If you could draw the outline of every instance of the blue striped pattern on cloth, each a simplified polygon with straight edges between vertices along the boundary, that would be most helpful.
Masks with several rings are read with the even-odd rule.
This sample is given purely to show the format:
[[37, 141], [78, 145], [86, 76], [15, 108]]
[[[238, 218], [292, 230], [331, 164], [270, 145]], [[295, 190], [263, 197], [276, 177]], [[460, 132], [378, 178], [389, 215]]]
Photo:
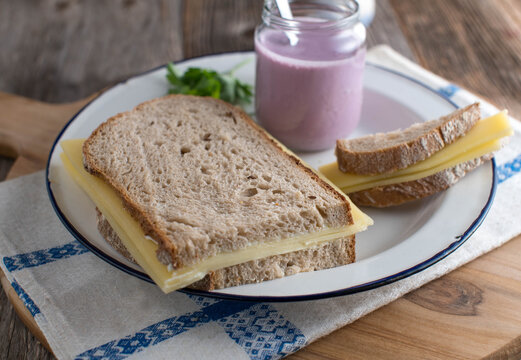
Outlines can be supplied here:
[[65, 259], [75, 255], [79, 255], [88, 252], [87, 248], [77, 241], [74, 241], [60, 246], [19, 254], [12, 256], [4, 257], [3, 261], [8, 271], [12, 272], [19, 270], [38, 266], [53, 262], [61, 259]]
[[510, 178], [521, 171], [521, 154], [520, 154], [512, 160], [501, 165], [497, 167], [498, 183], [499, 184]]
[[208, 305], [194, 312], [170, 318], [144, 328], [132, 334], [120, 339], [114, 340], [79, 354], [75, 359], [115, 360], [123, 359], [192, 329], [214, 321], [223, 327], [226, 333], [254, 360], [277, 359], [293, 352], [304, 346], [306, 341], [302, 332], [291, 323], [283, 318], [271, 305], [259, 303], [208, 299], [202, 297], [191, 297], [196, 303]]
[[[78, 355], [77, 359], [121, 359], [171, 338], [194, 328], [210, 322], [215, 322], [248, 354], [251, 359], [276, 359], [296, 351], [305, 345], [306, 339], [300, 330], [287, 320], [270, 305], [251, 302], [226, 301], [198, 296], [189, 296], [196, 303], [203, 308], [198, 311], [167, 319], [120, 339], [112, 341]], [[3, 262], [9, 272], [15, 272], [20, 270], [39, 266], [86, 253], [88, 249], [78, 242], [74, 241], [60, 246], [4, 257]], [[14, 281], [12, 285], [15, 290], [33, 316], [40, 313], [40, 309], [18, 283]]]
[[37, 305], [34, 302], [25, 291], [18, 283], [15, 279], [11, 284], [12, 288], [14, 289], [18, 296], [22, 301], [33, 317], [40, 313], [41, 312]]
[[230, 316], [219, 319], [217, 323], [222, 326], [228, 335], [254, 360], [271, 359], [277, 359], [292, 353], [305, 346], [306, 342], [306, 338], [301, 331], [288, 321], [271, 306], [267, 304], [261, 303], [250, 308], [234, 314]]
[[155, 345], [182, 333], [194, 328], [245, 309], [250, 307], [256, 303], [226, 301], [219, 301], [209, 306], [204, 307], [197, 311], [179, 316], [172, 317], [142, 329], [121, 339], [111, 341], [107, 343], [79, 354], [75, 359], [123, 359], [128, 356], [141, 351], [150, 346]]

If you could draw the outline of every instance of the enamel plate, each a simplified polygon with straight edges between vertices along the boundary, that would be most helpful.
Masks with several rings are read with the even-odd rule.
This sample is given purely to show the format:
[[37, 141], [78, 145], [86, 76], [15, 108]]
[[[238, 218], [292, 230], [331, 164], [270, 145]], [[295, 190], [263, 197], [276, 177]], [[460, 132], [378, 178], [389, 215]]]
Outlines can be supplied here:
[[[423, 200], [387, 209], [362, 208], [376, 223], [366, 231], [357, 235], [357, 263], [332, 269], [300, 274], [258, 284], [246, 285], [208, 292], [186, 290], [182, 291], [229, 299], [269, 301], [290, 301], [323, 298], [360, 292], [393, 282], [421, 271], [447, 256], [462, 244], [482, 222], [492, 202], [496, 186], [494, 161], [469, 174], [449, 190]], [[101, 123], [117, 113], [130, 110], [141, 102], [165, 95], [168, 87], [165, 77], [166, 69], [162, 67], [130, 79], [111, 88], [92, 101], [73, 117], [60, 133], [52, 148], [47, 167], [47, 186], [50, 200], [60, 219], [73, 236], [101, 258], [123, 271], [147, 281], [151, 281], [140, 267], [129, 262], [107, 244], [96, 229], [95, 206], [66, 173], [59, 158], [61, 151], [59, 142], [65, 139], [86, 138]], [[367, 64], [364, 80], [364, 100], [361, 123], [352, 137], [406, 127], [413, 123], [437, 118], [455, 110], [456, 106], [449, 100], [423, 84], [398, 73], [373, 65]], [[247, 83], [254, 84], [255, 60], [253, 52], [245, 52], [202, 57], [181, 62], [176, 66], [183, 71], [190, 66], [211, 68], [224, 72], [248, 57], [252, 61], [237, 72], [237, 76]], [[302, 158], [315, 168], [335, 160], [331, 149], [323, 152], [300, 154]]]

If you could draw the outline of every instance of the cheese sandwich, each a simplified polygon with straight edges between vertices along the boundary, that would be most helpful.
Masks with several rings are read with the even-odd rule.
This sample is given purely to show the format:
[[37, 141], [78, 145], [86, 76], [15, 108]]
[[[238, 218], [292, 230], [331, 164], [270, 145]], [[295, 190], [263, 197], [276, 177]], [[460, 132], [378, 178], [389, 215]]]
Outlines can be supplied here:
[[99, 126], [88, 139], [67, 140], [61, 143], [63, 164], [69, 173], [89, 196], [99, 210], [98, 225], [101, 233], [115, 248], [140, 265], [165, 293], [188, 286], [207, 290], [263, 281], [303, 272], [349, 264], [355, 260], [355, 233], [364, 231], [373, 221], [358, 209], [340, 190], [317, 174], [259, 127], [240, 109], [216, 99], [182, 95], [171, 95], [143, 103], [131, 111], [114, 116]]
[[326, 165], [320, 168], [321, 173], [345, 192], [353, 202], [361, 206], [384, 207], [397, 205], [429, 196], [444, 190], [455, 184], [466, 174], [492, 158], [494, 152], [501, 148], [504, 138], [513, 134], [505, 111], [485, 119], [481, 119], [479, 104], [475, 103], [438, 119], [416, 124], [406, 129], [376, 134], [350, 140], [342, 139], [337, 141], [336, 152], [337, 162]]

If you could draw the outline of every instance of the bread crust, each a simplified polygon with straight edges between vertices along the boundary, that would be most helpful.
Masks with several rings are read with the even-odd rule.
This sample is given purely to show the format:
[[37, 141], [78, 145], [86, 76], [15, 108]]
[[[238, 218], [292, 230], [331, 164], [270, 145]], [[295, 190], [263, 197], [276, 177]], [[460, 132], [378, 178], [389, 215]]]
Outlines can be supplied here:
[[372, 175], [389, 173], [406, 168], [418, 162], [426, 159], [449, 144], [466, 134], [480, 119], [480, 112], [479, 103], [474, 103], [439, 119], [414, 125], [404, 130], [399, 130], [383, 134], [377, 134], [350, 140], [343, 139], [337, 140], [335, 151], [339, 168], [343, 172], [365, 175]]
[[376, 187], [369, 189], [349, 194], [350, 199], [358, 206], [380, 207], [380, 208], [399, 205], [407, 202], [424, 198], [447, 189], [456, 183], [468, 173], [493, 157], [492, 153], [484, 156], [455, 166], [424, 178], [412, 181]]
[[[123, 120], [126, 116], [135, 111], [139, 111], [148, 104], [169, 99], [186, 97], [193, 98], [193, 96], [174, 94], [148, 101], [136, 106], [133, 110], [115, 115], [97, 127], [83, 145], [83, 157], [85, 169], [90, 173], [102, 179], [113, 188], [122, 200], [125, 207], [135, 220], [139, 222], [145, 234], [150, 236], [159, 242], [160, 251], [165, 251], [170, 255], [172, 267], [176, 269], [185, 265], [184, 261], [180, 258], [179, 253], [180, 252], [175, 243], [170, 240], [166, 233], [153, 224], [154, 222], [127, 193], [124, 188], [111, 179], [103, 170], [96, 165], [96, 161], [91, 154], [90, 148], [92, 140], [102, 132], [107, 131], [109, 126], [114, 122]], [[262, 129], [240, 109], [223, 101], [209, 97], [206, 97], [206, 101], [214, 102], [227, 108], [233, 115], [238, 117], [256, 131], [267, 143], [275, 148], [281, 156], [285, 157], [294, 162], [298, 169], [304, 172], [315, 182], [327, 192], [336, 198], [341, 201], [345, 218], [344, 225], [353, 224], [349, 201], [344, 195], [335, 190], [332, 186], [322, 179], [299, 159], [285, 149]]]
[[[211, 290], [240, 285], [260, 282], [291, 275], [302, 272], [313, 271], [344, 265], [355, 262], [355, 234], [311, 249], [307, 249], [281, 255], [276, 255], [261, 259], [251, 261], [210, 272], [202, 279], [187, 287], [202, 290]], [[96, 208], [97, 227], [100, 233], [109, 244], [129, 261], [137, 263], [125, 247], [117, 234], [100, 211]]]

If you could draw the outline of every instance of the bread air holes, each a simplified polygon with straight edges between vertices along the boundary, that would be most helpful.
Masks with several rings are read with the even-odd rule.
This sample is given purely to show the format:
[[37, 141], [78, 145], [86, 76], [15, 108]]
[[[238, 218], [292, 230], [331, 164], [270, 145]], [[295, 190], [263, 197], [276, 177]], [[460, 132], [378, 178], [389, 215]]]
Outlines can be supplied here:
[[268, 184], [265, 184], [261, 183], [257, 185], [257, 187], [263, 190], [267, 190], [271, 188], [270, 187]]
[[299, 212], [300, 217], [305, 218], [313, 217], [312, 216], [311, 211], [307, 209], [305, 210], [303, 210]]
[[317, 205], [316, 208], [319, 213], [323, 219], [325, 219], [329, 216], [328, 215], [326, 212], [325, 208], [322, 207]]
[[183, 156], [191, 151], [191, 149], [187, 146], [182, 146], [180, 151], [181, 155], [182, 156]]
[[277, 190], [273, 190], [272, 193], [275, 194], [284, 194], [284, 191], [283, 191], [279, 189], [275, 189]]
[[262, 177], [266, 182], [270, 182], [272, 179], [270, 176], [266, 175], [262, 175]]
[[252, 197], [258, 194], [258, 190], [255, 188], [250, 188], [243, 191], [242, 195], [245, 197]]
[[161, 181], [163, 180], [159, 177], [155, 177], [154, 180], [154, 182], [158, 183], [162, 183], [162, 188], [167, 188], [172, 182], [173, 181], [169, 178], [166, 178], [168, 179]]
[[226, 116], [224, 117], [231, 118], [235, 125], [236, 123], [237, 125], [237, 121], [233, 113], [231, 112], [227, 112], [223, 115]]
[[308, 199], [314, 200], [318, 197], [315, 197], [317, 196], [311, 195], [307, 197], [310, 198]]

